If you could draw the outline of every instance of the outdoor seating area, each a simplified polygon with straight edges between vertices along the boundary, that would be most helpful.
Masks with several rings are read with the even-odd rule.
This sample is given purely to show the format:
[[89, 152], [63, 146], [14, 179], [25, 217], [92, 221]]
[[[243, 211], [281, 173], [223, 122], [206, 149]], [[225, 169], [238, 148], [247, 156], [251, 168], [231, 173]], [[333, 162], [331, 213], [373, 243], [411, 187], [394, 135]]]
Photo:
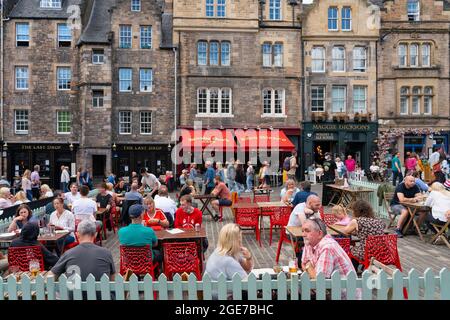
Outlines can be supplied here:
[[[91, 276], [82, 280], [78, 277], [66, 279], [64, 274], [56, 278], [44, 266], [42, 253], [34, 247], [11, 248], [7, 251], [10, 268], [1, 276], [0, 299], [97, 299], [100, 295], [104, 299], [157, 299], [161, 300], [182, 298], [193, 300], [225, 299], [229, 297], [242, 298], [243, 293], [249, 299], [325, 300], [330, 299], [428, 299], [450, 299], [449, 289], [444, 286], [450, 279], [450, 252], [445, 242], [433, 245], [439, 237], [445, 238], [446, 226], [436, 226], [437, 235], [409, 235], [399, 239], [390, 227], [396, 221], [390, 216], [383, 198], [380, 205], [376, 190], [378, 184], [360, 181], [350, 181], [354, 189], [365, 191], [360, 193], [374, 208], [377, 216], [387, 222], [384, 235], [370, 236], [366, 239], [363, 259], [356, 258], [350, 249], [361, 240], [345, 233], [345, 228], [332, 212], [332, 206], [320, 207], [320, 215], [326, 226], [328, 235], [334, 238], [347, 255], [361, 264], [361, 269], [350, 272], [344, 277], [335, 271], [330, 277], [319, 274], [313, 278], [306, 271], [302, 271], [295, 256], [303, 246], [303, 227], [287, 226], [293, 209], [279, 199], [279, 191], [275, 189], [266, 194], [251, 193], [233, 194], [233, 204], [223, 208], [223, 215], [219, 221], [215, 221], [208, 211], [211, 204], [203, 202], [203, 224], [199, 227], [155, 230], [155, 234], [158, 241], [156, 248], [163, 256], [161, 262], [154, 262], [151, 246], [135, 247], [121, 245], [117, 230], [122, 229], [117, 206], [117, 212], [106, 217], [105, 210], [97, 209], [98, 220], [103, 222], [97, 244], [110, 251], [117, 273], [113, 281], [106, 273], [99, 281]], [[230, 223], [236, 223], [242, 231], [242, 245], [251, 252], [253, 259], [253, 269], [244, 280], [236, 273], [231, 279], [222, 275], [214, 279], [205, 271], [208, 261], [218, 244], [221, 228]], [[68, 233], [58, 233], [39, 235], [38, 240], [46, 245], [65, 237]], [[348, 197], [341, 191], [336, 195], [338, 204], [344, 206], [360, 196]], [[45, 207], [34, 210], [33, 216], [44, 217]], [[11, 218], [0, 222], [0, 230], [4, 230]], [[5, 249], [12, 240], [0, 239], [0, 243]], [[321, 184], [311, 188], [321, 197]], [[369, 280], [372, 274], [377, 276], [375, 285]], [[197, 196], [199, 204], [206, 198]], [[79, 284], [73, 291], [72, 281]], [[209, 244], [205, 250], [204, 242], [206, 238]], [[28, 267], [37, 261], [37, 267]], [[346, 295], [340, 295], [345, 288]], [[106, 228], [107, 223], [111, 229]]]

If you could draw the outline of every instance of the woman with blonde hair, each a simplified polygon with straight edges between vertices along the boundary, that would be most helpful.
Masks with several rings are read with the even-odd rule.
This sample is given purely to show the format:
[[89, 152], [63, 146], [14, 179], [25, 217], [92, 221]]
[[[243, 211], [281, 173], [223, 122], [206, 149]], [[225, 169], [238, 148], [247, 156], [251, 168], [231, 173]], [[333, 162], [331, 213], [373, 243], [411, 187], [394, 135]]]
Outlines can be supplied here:
[[0, 187], [0, 209], [4, 209], [12, 206], [15, 201], [14, 196], [11, 195], [10, 190], [10, 189], [6, 187], [2, 187], [1, 189]]
[[22, 190], [26, 193], [26, 196], [29, 201], [32, 201], [33, 199], [32, 187], [31, 176], [31, 171], [28, 169], [26, 169], [23, 174], [22, 179], [22, 183], [21, 181], [22, 186]]
[[253, 260], [252, 255], [248, 249], [242, 246], [242, 234], [240, 228], [237, 224], [231, 223], [224, 226], [220, 231], [218, 239], [217, 247], [207, 261], [205, 270], [211, 278], [213, 280], [217, 280], [221, 272], [225, 275], [227, 280], [231, 280], [235, 273], [237, 273], [243, 278], [247, 278], [247, 273], [251, 271], [253, 267]]
[[41, 187], [41, 199], [49, 198], [54, 196], [52, 191], [50, 187], [46, 184], [43, 184]]
[[15, 196], [16, 201], [15, 201], [14, 205], [22, 204], [25, 203], [30, 202], [27, 197], [27, 196], [24, 191], [20, 191], [16, 193]]
[[447, 190], [446, 186], [438, 182], [434, 182], [431, 186], [431, 191], [425, 202], [425, 205], [431, 207], [431, 212], [426, 217], [426, 223], [429, 229], [433, 232], [435, 231], [431, 224], [444, 225], [450, 217], [448, 213], [450, 208], [450, 192], [448, 189], [450, 189], [450, 183], [446, 182], [449, 185]]

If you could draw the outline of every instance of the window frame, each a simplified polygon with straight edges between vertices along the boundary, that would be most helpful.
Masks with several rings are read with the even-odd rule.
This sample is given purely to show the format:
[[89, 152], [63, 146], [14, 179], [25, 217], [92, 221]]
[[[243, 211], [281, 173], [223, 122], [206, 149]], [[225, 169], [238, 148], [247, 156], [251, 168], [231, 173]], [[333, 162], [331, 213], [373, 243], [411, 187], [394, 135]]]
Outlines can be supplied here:
[[[202, 116], [209, 117], [207, 116], [219, 117], [225, 117], [234, 115], [233, 114], [232, 99], [232, 88], [228, 87], [221, 87], [223, 88], [216, 87], [212, 87], [208, 88], [204, 87], [199, 87], [197, 90], [197, 112], [196, 116]], [[229, 112], [223, 112], [222, 98], [223, 98], [222, 92], [226, 90], [229, 91], [229, 97], [227, 98], [229, 101]], [[206, 99], [206, 112], [200, 112], [200, 91], [206, 91], [206, 97], [201, 100]], [[217, 112], [211, 112], [211, 100], [212, 102], [211, 93], [213, 91], [217, 91]]]
[[[100, 65], [105, 63], [105, 59], [104, 49], [92, 49], [92, 64], [96, 65]], [[95, 61], [96, 59], [97, 56], [97, 61]], [[100, 58], [101, 56], [101, 60]], [[101, 52], [103, 53], [100, 53]]]
[[[151, 68], [140, 68], [139, 71], [139, 88], [140, 92], [149, 93], [153, 92], [153, 69]], [[149, 75], [150, 75], [149, 79], [143, 79], [143, 72], [146, 72], [144, 71], [149, 71]], [[141, 88], [143, 88], [143, 83], [150, 83], [149, 87], [150, 88], [146, 90]]]
[[[132, 92], [133, 90], [133, 80], [132, 82], [133, 76], [133, 69], [128, 67], [122, 67], [124, 68], [119, 68], [119, 92], [127, 93], [128, 92]], [[124, 70], [129, 70], [130, 72], [130, 78], [128, 79], [122, 79], [121, 75], [121, 71], [126, 71]], [[128, 90], [122, 90], [121, 87], [121, 83], [127, 81], [129, 81], [130, 85]]]
[[[140, 40], [139, 38], [140, 45], [140, 49], [144, 49], [146, 50], [148, 49], [152, 49], [153, 34], [152, 33], [153, 30], [151, 25], [141, 25], [140, 28]], [[148, 44], [147, 42], [147, 47], [143, 46], [143, 39], [147, 39], [147, 41], [149, 40]], [[146, 31], [143, 29], [147, 28], [150, 29]]]
[[[325, 47], [321, 46], [314, 46], [311, 50], [311, 72], [314, 73], [324, 73], [326, 69], [326, 51]], [[321, 61], [323, 68], [322, 70], [315, 70], [314, 67], [314, 61]], [[322, 53], [322, 57], [318, 59], [316, 58], [314, 58], [314, 51], [320, 49], [321, 53]]]
[[[72, 45], [72, 31], [68, 24], [64, 23], [58, 23], [57, 26], [57, 43], [59, 48], [66, 47], [71, 47]], [[65, 37], [68, 37], [68, 35], [62, 34], [60, 28], [62, 27], [65, 26], [66, 28], [67, 29], [63, 31], [69, 32], [70, 36], [70, 41], [66, 39], [62, 39]]]
[[[420, 21], [420, 1], [418, 0], [407, 0], [406, 4], [407, 8], [407, 13], [408, 21]], [[410, 13], [410, 4], [414, 4], [414, 2], [417, 6], [416, 11], [412, 12], [412, 10]]]
[[[95, 108], [103, 108], [104, 106], [104, 90], [94, 89], [91, 94], [92, 94], [92, 107]], [[101, 91], [102, 95], [95, 95], [99, 93], [100, 93]], [[95, 102], [96, 101], [98, 102]], [[96, 104], [98, 105], [95, 105]]]
[[[332, 51], [332, 72], [346, 72], [346, 50], [345, 46], [339, 45], [335, 45], [337, 46], [333, 46]], [[335, 66], [338, 62], [342, 62], [343, 66], [343, 69], [341, 70], [337, 70], [335, 67]], [[337, 58], [335, 56], [335, 52], [343, 52], [343, 57]]]
[[207, 0], [205, 1], [206, 9], [205, 13], [206, 17], [210, 18], [215, 17], [215, 0]]
[[[347, 32], [352, 31], [352, 8], [349, 6], [343, 6], [341, 10], [341, 29], [342, 31]], [[349, 27], [348, 29], [344, 29], [344, 22], [348, 22], [347, 21], [349, 22]], [[346, 9], [348, 9], [349, 15], [349, 17], [345, 17], [344, 19], [344, 13]]]
[[[331, 91], [331, 112], [334, 113], [344, 113], [348, 111], [346, 111], [347, 97], [347, 86], [341, 85], [333, 85]], [[341, 97], [336, 98], [335, 99], [333, 93], [338, 89], [343, 89], [344, 93], [343, 98], [342, 100]], [[343, 103], [343, 109], [341, 109], [338, 111], [335, 110], [335, 102], [337, 101], [342, 101]]]
[[[282, 68], [284, 65], [283, 61], [284, 57], [284, 46], [282, 42], [274, 42], [272, 46], [272, 52], [273, 56], [272, 61], [272, 66], [278, 68]], [[281, 49], [279, 56], [279, 64], [277, 64], [277, 58], [276, 47], [280, 47]]]
[[[220, 66], [220, 42], [216, 40], [212, 40], [208, 42], [209, 51], [208, 59], [209, 61], [209, 66], [216, 66], [214, 67]], [[216, 63], [212, 64], [213, 58], [213, 54], [217, 55], [216, 56]], [[216, 48], [217, 50], [213, 52], [212, 47], [213, 47], [212, 45], [216, 46]]]
[[[72, 133], [72, 115], [70, 111], [66, 110], [58, 110], [57, 113], [56, 119], [57, 125], [56, 123], [57, 130], [57, 134], [62, 135], [68, 135]], [[60, 119], [60, 114], [62, 113], [67, 113], [69, 117], [68, 116], [68, 120], [66, 119], [64, 119], [64, 121]], [[69, 130], [69, 132], [65, 131], [61, 131], [60, 124], [65, 124]]]
[[[367, 47], [361, 46], [355, 46], [353, 49], [353, 71], [364, 72], [366, 72], [368, 63], [367, 62]], [[363, 58], [359, 57], [357, 58], [355, 53], [358, 52], [358, 49], [362, 49], [363, 54]], [[358, 61], [364, 61], [364, 67], [360, 68], [356, 68], [357, 63], [355, 62]]]
[[[120, 110], [119, 113], [118, 118], [119, 130], [119, 135], [131, 135], [132, 133], [132, 126], [133, 114], [131, 110]], [[122, 115], [125, 114], [126, 112], [129, 116], [129, 121], [123, 121]], [[123, 132], [122, 129], [123, 129], [122, 125], [129, 125], [129, 132]]]
[[[425, 86], [424, 88], [423, 99], [424, 99], [423, 104], [423, 114], [426, 115], [432, 115], [433, 113], [433, 87], [429, 86]], [[425, 112], [427, 103], [429, 100], [430, 106], [429, 112]], [[427, 90], [427, 89], [429, 89], [432, 91], [428, 93]]]
[[[422, 92], [421, 87], [417, 86], [415, 86], [412, 88], [411, 95], [411, 115], [415, 116], [421, 114], [421, 102]], [[416, 108], [416, 112], [415, 110]]]
[[281, 21], [282, 19], [282, 4], [281, 0], [269, 0], [269, 20], [274, 21]]
[[[409, 47], [407, 43], [399, 43], [398, 48], [398, 59], [399, 67], [408, 67], [409, 63], [409, 57], [408, 55]], [[404, 48], [404, 55], [402, 55], [401, 50], [401, 48]], [[402, 65], [402, 60], [404, 60], [404, 62]]]
[[[71, 67], [65, 66], [58, 66], [56, 71], [57, 75], [56, 81], [57, 83], [57, 91], [68, 91], [71, 89], [72, 73]], [[66, 72], [68, 69], [69, 73], [69, 77], [70, 76], [68, 79], [64, 78], [60, 78], [60, 72], [65, 70]], [[60, 88], [60, 82], [66, 80], [67, 86], [68, 87]]]
[[[268, 68], [272, 67], [273, 63], [273, 50], [272, 43], [270, 42], [264, 42], [262, 45], [263, 63], [263, 65], [261, 66]], [[269, 48], [269, 51], [267, 52], [266, 53], [266, 48]]]
[[[273, 88], [267, 87], [262, 90], [262, 117], [284, 117], [286, 116], [285, 107], [285, 101], [286, 103], [285, 94], [285, 89], [283, 88]], [[270, 101], [270, 112], [266, 112], [266, 103], [267, 101], [266, 97], [268, 94]], [[281, 112], [276, 112], [276, 105], [278, 100], [281, 100]], [[276, 96], [277, 94], [282, 97], [277, 99]]]
[[[332, 6], [328, 7], [327, 15], [328, 27], [328, 31], [339, 31], [339, 10], [337, 6]], [[336, 23], [336, 29], [330, 28], [330, 22], [334, 22], [333, 21]], [[336, 17], [334, 17], [330, 16], [331, 11], [332, 12], [335, 11], [336, 13]]]
[[[131, 49], [132, 47], [133, 40], [131, 39], [133, 38], [132, 33], [132, 25], [119, 25], [119, 49]], [[127, 39], [129, 39], [129, 46], [125, 46], [125, 42], [123, 42]], [[127, 30], [123, 30], [126, 28], [127, 28]], [[129, 36], [128, 34], [129, 32]]]
[[[414, 68], [419, 67], [419, 51], [420, 45], [417, 43], [410, 43], [409, 46], [409, 67]], [[412, 53], [412, 48], [416, 48], [416, 54], [414, 55]], [[414, 58], [415, 56], [415, 64], [412, 63], [413, 56]]]
[[[15, 109], [14, 112], [14, 133], [20, 135], [30, 134], [29, 133], [30, 128], [29, 121], [29, 115], [30, 111], [26, 109]], [[18, 130], [18, 125], [20, 120], [21, 122], [21, 123], [25, 128], [26, 126], [26, 130]], [[24, 118], [22, 119], [18, 119], [18, 112], [24, 113], [23, 114]]]
[[[131, 0], [130, 3], [131, 1], [131, 6], [130, 10], [133, 12], [141, 12], [141, 6], [142, 8], [141, 0], [135, 0]], [[135, 8], [138, 7], [138, 9]], [[136, 2], [136, 1], [137, 1], [137, 5]]]
[[[62, 1], [60, 0], [40, 0], [40, 8], [45, 9], [61, 9], [62, 7]], [[47, 5], [44, 5], [45, 4]]]
[[[220, 66], [224, 66], [226, 67], [231, 66], [231, 42], [229, 41], [221, 41], [220, 44]], [[224, 54], [223, 56], [224, 50], [224, 45], [227, 45], [228, 47], [228, 59], [226, 60], [224, 58]], [[224, 63], [224, 61], [228, 61], [227, 63]]]
[[[28, 22], [17, 22], [15, 25], [16, 38], [15, 36], [16, 47], [29, 47], [30, 45], [30, 23]], [[27, 32], [28, 33], [24, 34], [19, 33], [19, 26], [26, 26], [27, 28]], [[26, 37], [26, 40], [19, 40], [19, 37]], [[21, 43], [25, 44], [26, 42], [26, 45], [20, 45], [18, 44]]]
[[[208, 48], [209, 46], [207, 41], [205, 40], [199, 40], [197, 43], [197, 65], [200, 66], [207, 66], [208, 64]], [[203, 55], [204, 53], [204, 63], [200, 63], [201, 59], [200, 52], [200, 45], [204, 45], [205, 51], [201, 53]]]
[[[20, 91], [28, 91], [29, 89], [29, 67], [27, 66], [15, 66], [14, 70], [15, 86], [15, 90]], [[18, 70], [20, 69], [25, 69], [26, 71], [26, 78], [22, 77], [19, 78], [18, 75]], [[18, 85], [18, 81], [21, 80], [25, 80], [26, 86], [26, 88], [19, 88]]]
[[[226, 16], [226, 0], [216, 0], [216, 3], [215, 8], [216, 6], [215, 14], [216, 18], [225, 18]], [[221, 8], [221, 10], [218, 9]], [[220, 12], [221, 14], [218, 13]]]
[[[410, 88], [405, 86], [402, 86], [400, 89], [400, 97], [399, 114], [402, 115], [409, 115], [410, 93]], [[402, 112], [402, 101], [405, 101], [406, 105], [406, 112]], [[402, 91], [404, 88], [405, 92], [403, 94]]]
[[[141, 110], [139, 113], [139, 117], [140, 123], [139, 121], [140, 133], [142, 135], [152, 135], [153, 133], [153, 126], [152, 128], [153, 122], [153, 112], [150, 110]], [[143, 125], [147, 125], [149, 124], [150, 126], [150, 132], [143, 132]], [[143, 121], [143, 114], [150, 114], [150, 121]]]
[[[324, 85], [311, 85], [310, 94], [310, 111], [315, 113], [320, 112], [325, 112], [326, 110], [326, 86]], [[323, 110], [318, 110], [313, 110], [313, 105], [313, 101], [322, 101], [322, 106]], [[315, 89], [322, 89], [322, 99], [315, 98], [314, 95], [313, 90], [317, 90]], [[317, 105], [316, 107], [315, 108], [317, 109]], [[316, 96], [318, 96], [317, 93]]]
[[[353, 113], [357, 113], [356, 112], [363, 114], [367, 113], [368, 108], [367, 103], [367, 99], [368, 87], [365, 85], [354, 85], [353, 88]], [[362, 89], [364, 90], [364, 100], [358, 99], [356, 99], [356, 94], [358, 90], [359, 90]], [[363, 100], [364, 104], [364, 109], [355, 108], [356, 104], [356, 103], [360, 104]]]
[[[432, 47], [430, 43], [426, 42], [425, 43], [421, 43], [420, 48], [420, 57], [421, 67], [431, 67], [431, 49]], [[424, 49], [427, 48], [428, 48], [428, 55], [426, 55], [427, 59], [427, 63], [425, 65], [424, 62]]]

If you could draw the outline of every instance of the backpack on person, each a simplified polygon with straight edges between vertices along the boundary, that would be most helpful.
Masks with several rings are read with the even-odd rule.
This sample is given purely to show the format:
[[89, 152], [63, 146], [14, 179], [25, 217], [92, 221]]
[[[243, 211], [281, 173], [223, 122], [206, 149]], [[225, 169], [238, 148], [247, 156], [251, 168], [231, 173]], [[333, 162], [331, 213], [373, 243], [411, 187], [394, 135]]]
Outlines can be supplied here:
[[290, 163], [291, 161], [291, 157], [286, 157], [283, 163], [283, 170], [288, 171], [291, 169]]

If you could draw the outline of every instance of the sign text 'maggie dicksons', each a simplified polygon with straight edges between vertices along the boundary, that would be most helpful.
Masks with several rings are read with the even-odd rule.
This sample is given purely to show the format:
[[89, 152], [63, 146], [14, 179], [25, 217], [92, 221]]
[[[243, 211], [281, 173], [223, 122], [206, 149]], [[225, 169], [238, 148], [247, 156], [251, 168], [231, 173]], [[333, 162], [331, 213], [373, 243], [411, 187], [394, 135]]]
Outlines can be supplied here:
[[369, 131], [370, 129], [370, 125], [366, 124], [367, 125], [361, 124], [314, 124], [313, 126], [313, 130], [318, 130], [339, 131]]

